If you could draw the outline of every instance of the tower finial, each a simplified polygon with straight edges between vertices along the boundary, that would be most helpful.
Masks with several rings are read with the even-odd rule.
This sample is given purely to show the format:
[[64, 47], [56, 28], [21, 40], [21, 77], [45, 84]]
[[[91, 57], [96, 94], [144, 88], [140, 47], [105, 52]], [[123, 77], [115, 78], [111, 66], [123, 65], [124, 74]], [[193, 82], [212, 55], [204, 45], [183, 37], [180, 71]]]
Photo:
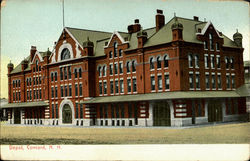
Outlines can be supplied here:
[[238, 29], [236, 29], [237, 34], [238, 33]]

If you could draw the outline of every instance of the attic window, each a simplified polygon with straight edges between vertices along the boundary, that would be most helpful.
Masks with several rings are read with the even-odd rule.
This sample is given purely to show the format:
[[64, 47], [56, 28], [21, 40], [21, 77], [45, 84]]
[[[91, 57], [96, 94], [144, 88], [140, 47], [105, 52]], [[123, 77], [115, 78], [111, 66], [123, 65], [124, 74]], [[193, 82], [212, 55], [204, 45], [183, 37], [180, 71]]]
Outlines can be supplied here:
[[198, 28], [198, 33], [201, 33], [201, 28]]
[[108, 44], [108, 42], [105, 42], [105, 46], [109, 45]]
[[128, 41], [128, 37], [125, 37], [124, 40], [127, 41]]

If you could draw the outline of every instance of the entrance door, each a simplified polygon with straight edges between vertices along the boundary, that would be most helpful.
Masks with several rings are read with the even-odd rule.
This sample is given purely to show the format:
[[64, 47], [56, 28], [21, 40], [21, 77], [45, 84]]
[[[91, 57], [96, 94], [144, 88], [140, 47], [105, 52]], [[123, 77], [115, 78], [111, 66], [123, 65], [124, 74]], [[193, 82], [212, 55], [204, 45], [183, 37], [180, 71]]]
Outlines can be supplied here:
[[195, 107], [195, 101], [192, 101], [192, 124], [195, 124], [196, 119], [195, 116], [196, 112]]
[[72, 112], [70, 106], [67, 104], [66, 103], [63, 107], [62, 112], [62, 122], [65, 124], [71, 124], [72, 122]]
[[218, 100], [211, 100], [210, 102], [209, 100], [208, 107], [208, 122], [215, 122], [222, 121], [222, 103]]
[[171, 126], [170, 117], [170, 107], [166, 101], [160, 101], [162, 102], [158, 102], [154, 104], [153, 109], [153, 125], [156, 126]]
[[20, 124], [21, 122], [21, 117], [20, 114], [21, 116], [20, 110], [21, 109], [14, 109], [14, 124]]

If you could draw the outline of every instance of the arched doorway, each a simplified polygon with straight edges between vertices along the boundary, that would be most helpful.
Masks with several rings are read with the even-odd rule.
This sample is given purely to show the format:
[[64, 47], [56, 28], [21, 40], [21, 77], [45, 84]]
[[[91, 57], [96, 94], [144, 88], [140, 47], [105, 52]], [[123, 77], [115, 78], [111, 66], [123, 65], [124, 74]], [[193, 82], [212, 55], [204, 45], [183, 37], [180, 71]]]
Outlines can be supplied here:
[[222, 102], [219, 100], [210, 100], [208, 104], [208, 122], [215, 122], [222, 121]]
[[171, 121], [170, 108], [169, 104], [165, 101], [160, 101], [162, 102], [158, 102], [154, 103], [153, 108], [153, 126], [171, 126]]
[[72, 124], [72, 112], [71, 108], [69, 104], [65, 104], [63, 107], [62, 112], [62, 123], [67, 124]]

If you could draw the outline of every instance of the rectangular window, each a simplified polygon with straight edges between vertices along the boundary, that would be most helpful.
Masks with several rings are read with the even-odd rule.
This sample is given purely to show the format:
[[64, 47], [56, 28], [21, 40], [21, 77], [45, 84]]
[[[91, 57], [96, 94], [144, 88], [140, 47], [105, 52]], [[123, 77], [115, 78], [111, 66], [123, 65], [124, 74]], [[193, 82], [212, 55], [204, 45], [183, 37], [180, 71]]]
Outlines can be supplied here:
[[70, 80], [71, 78], [71, 68], [72, 67], [68, 66], [68, 76]]
[[115, 74], [118, 74], [118, 64], [116, 62], [114, 65]]
[[113, 75], [113, 64], [108, 65], [111, 67], [109, 67], [110, 69], [110, 75]]
[[107, 94], [107, 82], [103, 82], [104, 90], [104, 94]]
[[113, 81], [110, 81], [110, 93], [113, 94], [114, 92], [113, 85]]
[[133, 92], [136, 92], [137, 90], [136, 78], [133, 78]]
[[208, 49], [208, 45], [207, 41], [204, 41], [204, 49], [208, 50], [206, 49]]
[[151, 76], [151, 89], [152, 91], [155, 90], [155, 77], [153, 76]]
[[75, 84], [75, 96], [78, 96], [78, 84]]
[[54, 88], [52, 86], [51, 91], [51, 97], [54, 98]]
[[57, 86], [56, 88], [55, 86], [55, 96], [57, 99], [58, 95]]
[[118, 84], [118, 80], [115, 80], [115, 93], [119, 93]]
[[29, 91], [27, 91], [27, 100], [29, 100]]
[[234, 69], [234, 58], [231, 58], [230, 62], [231, 64], [231, 69]]
[[114, 118], [115, 118], [114, 114], [115, 114], [114, 106], [115, 105], [111, 104], [111, 117]]
[[83, 69], [79, 68], [79, 78], [83, 77], [82, 76], [82, 70]]
[[108, 118], [108, 105], [105, 105], [104, 108], [104, 112], [105, 118]]
[[83, 104], [80, 104], [80, 118], [83, 118]]
[[123, 80], [120, 80], [120, 93], [124, 93], [124, 87]]
[[56, 111], [56, 118], [58, 118], [58, 104], [55, 105]]
[[100, 109], [100, 118], [103, 118], [103, 106], [101, 104]]
[[189, 81], [190, 89], [193, 89], [194, 87], [194, 82], [193, 79], [194, 81], [193, 74], [194, 73], [189, 73]]
[[221, 75], [217, 75], [217, 79], [218, 83], [217, 81], [218, 85], [218, 88], [221, 89], [222, 88], [221, 81]]
[[230, 76], [228, 75], [226, 75], [226, 82], [227, 88], [230, 88]]
[[99, 82], [99, 93], [101, 96], [102, 92], [102, 82]]
[[210, 56], [211, 60], [211, 68], [215, 68], [215, 62], [214, 55], [212, 55]]
[[125, 105], [121, 104], [121, 118], [124, 118], [124, 114], [125, 110], [124, 111], [124, 106]]
[[39, 98], [40, 100], [42, 96], [41, 92], [41, 89], [39, 89]]
[[216, 60], [217, 68], [221, 68], [220, 57], [221, 56], [217, 55]]
[[167, 73], [165, 76], [165, 90], [169, 90], [170, 89], [170, 85], [169, 76]]
[[68, 95], [68, 88], [66, 84], [65, 86], [65, 97], [69, 96]]
[[127, 88], [129, 94], [130, 91], [131, 93], [131, 79], [127, 79], [127, 86], [128, 90]]
[[162, 90], [162, 76], [160, 75], [158, 75], [158, 90]]
[[116, 104], [115, 108], [116, 112], [116, 118], [120, 118], [119, 112], [119, 108]]
[[79, 95], [82, 96], [82, 84], [79, 84]]
[[21, 92], [19, 92], [19, 100], [21, 100]]
[[75, 103], [76, 107], [76, 111], [75, 118], [79, 118], [79, 110], [78, 103]]
[[196, 74], [196, 89], [199, 89], [200, 87], [200, 75], [198, 74]]
[[63, 68], [60, 68], [60, 80], [63, 80]]
[[63, 86], [61, 86], [61, 97], [63, 97]]
[[55, 81], [57, 81], [57, 72], [55, 72]]
[[74, 68], [74, 76], [76, 80], [77, 77], [77, 68]]
[[121, 75], [123, 72], [123, 63], [121, 61], [119, 64], [119, 71]]
[[13, 101], [15, 101], [15, 93], [13, 93]]
[[216, 43], [216, 51], [220, 51], [220, 47], [219, 43]]
[[[39, 97], [38, 90], [36, 90], [36, 99], [40, 98]], [[19, 98], [20, 98], [20, 97], [19, 96]]]
[[72, 96], [72, 85], [69, 85], [69, 96]]
[[235, 88], [235, 75], [233, 75], [231, 76], [232, 82], [232, 88]]
[[216, 84], [215, 75], [213, 73], [212, 78], [212, 89], [215, 89], [216, 88]]
[[54, 118], [54, 104], [52, 104], [52, 118]]
[[204, 60], [205, 58], [204, 62], [205, 60], [205, 68], [209, 68], [209, 61], [208, 63], [209, 58], [208, 55], [205, 55]]
[[30, 89], [30, 100], [32, 100], [32, 91]]
[[68, 68], [64, 67], [64, 79], [67, 79], [67, 69]]
[[128, 106], [128, 117], [131, 118], [132, 118], [132, 104], [129, 103]]
[[206, 74], [205, 83], [206, 81], [206, 89], [210, 89], [210, 85], [209, 74]]

